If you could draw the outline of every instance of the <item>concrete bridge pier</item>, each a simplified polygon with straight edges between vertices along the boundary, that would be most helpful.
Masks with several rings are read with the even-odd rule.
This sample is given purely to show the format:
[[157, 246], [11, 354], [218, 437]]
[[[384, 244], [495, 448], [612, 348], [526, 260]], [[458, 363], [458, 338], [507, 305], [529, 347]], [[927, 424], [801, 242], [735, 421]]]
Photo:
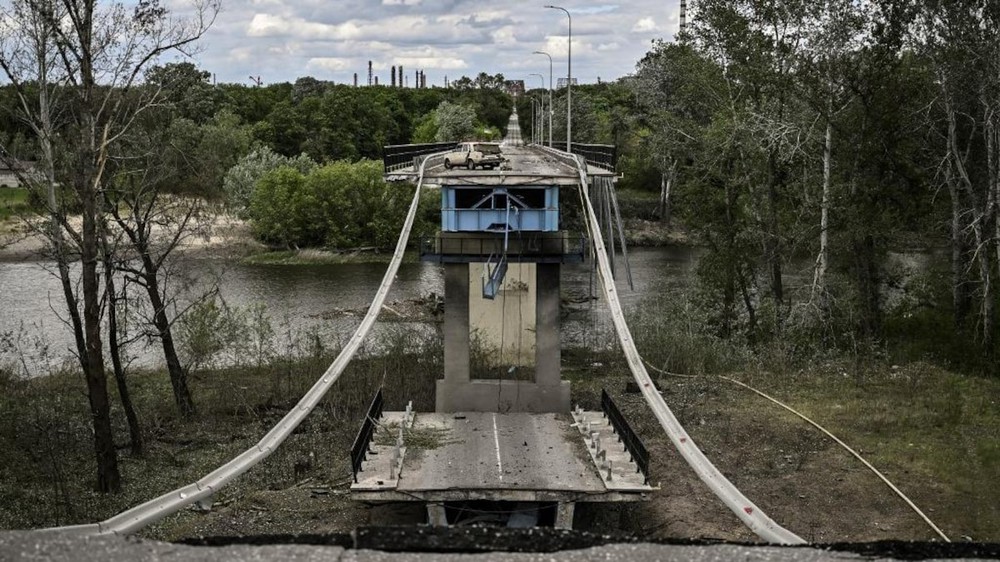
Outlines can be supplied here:
[[[436, 412], [502, 412], [558, 413], [570, 411], [570, 383], [561, 379], [560, 324], [560, 265], [547, 263], [516, 263], [511, 265], [501, 291], [510, 294], [493, 300], [485, 299], [477, 289], [480, 275], [471, 276], [470, 271], [481, 272], [483, 263], [446, 263], [445, 268], [444, 361], [444, 379], [436, 381]], [[472, 379], [470, 375], [470, 335], [474, 332], [479, 339], [479, 343], [490, 350], [497, 350], [495, 366], [529, 367], [534, 363], [532, 380]]]

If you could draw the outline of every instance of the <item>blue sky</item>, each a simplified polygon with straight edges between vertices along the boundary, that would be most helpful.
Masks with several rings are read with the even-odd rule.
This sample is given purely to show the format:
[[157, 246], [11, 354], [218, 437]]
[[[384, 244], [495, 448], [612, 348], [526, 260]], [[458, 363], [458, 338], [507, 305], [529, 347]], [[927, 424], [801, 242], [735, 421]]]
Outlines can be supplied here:
[[[532, 54], [536, 49], [552, 54], [555, 78], [566, 75], [567, 17], [562, 11], [542, 8], [546, 1], [532, 2], [446, 0], [223, 0], [223, 10], [201, 43], [201, 50], [192, 61], [221, 81], [249, 83], [249, 76], [260, 76], [264, 83], [292, 81], [303, 75], [348, 84], [356, 71], [362, 84], [367, 81], [367, 60], [371, 60], [381, 83], [388, 83], [392, 65], [402, 65], [412, 86], [414, 71], [424, 69], [429, 85], [443, 85], [445, 77], [475, 76], [481, 71], [527, 81], [529, 87], [541, 83], [529, 73], [542, 73], [548, 86], [549, 66], [547, 57]], [[648, 51], [654, 38], [671, 39], [678, 26], [679, 0], [640, 0], [614, 3], [569, 1], [558, 3], [573, 14], [573, 76], [583, 83], [614, 79], [633, 72], [636, 62]], [[179, 16], [190, 6], [190, 0], [168, 0], [166, 4]]]

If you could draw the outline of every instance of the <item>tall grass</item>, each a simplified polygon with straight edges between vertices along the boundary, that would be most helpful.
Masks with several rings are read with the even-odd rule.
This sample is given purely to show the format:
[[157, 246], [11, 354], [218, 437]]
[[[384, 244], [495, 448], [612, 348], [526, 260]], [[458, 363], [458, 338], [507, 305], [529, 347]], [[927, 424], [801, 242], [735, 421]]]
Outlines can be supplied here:
[[20, 188], [8, 188], [0, 187], [0, 221], [8, 220], [12, 217], [22, 215], [26, 213], [30, 210], [29, 199], [29, 190]]
[[[102, 495], [92, 491], [94, 468], [88, 406], [79, 374], [71, 370], [33, 379], [18, 378], [10, 368], [0, 369], [0, 506], [0, 528], [26, 528], [97, 521], [197, 479], [256, 443], [301, 397], [326, 370], [340, 349], [320, 342], [317, 331], [281, 335], [267, 328], [267, 317], [245, 313], [244, 322], [257, 323], [257, 353], [240, 353], [237, 362], [205, 367], [191, 374], [191, 387], [199, 413], [192, 419], [181, 418], [175, 408], [167, 374], [160, 370], [136, 372], [130, 376], [130, 386], [146, 439], [147, 455], [140, 458], [119, 454], [125, 485], [122, 494]], [[302, 458], [312, 458], [315, 476], [333, 483], [350, 477], [348, 450], [374, 392], [383, 387], [387, 409], [403, 409], [410, 400], [417, 409], [433, 410], [434, 382], [443, 367], [443, 353], [439, 339], [399, 325], [384, 330], [347, 368], [312, 414], [274, 454], [215, 497], [219, 501], [240, 496], [252, 490], [285, 488], [296, 482], [295, 463]], [[127, 432], [123, 413], [113, 404], [113, 420], [119, 448], [125, 450]]]

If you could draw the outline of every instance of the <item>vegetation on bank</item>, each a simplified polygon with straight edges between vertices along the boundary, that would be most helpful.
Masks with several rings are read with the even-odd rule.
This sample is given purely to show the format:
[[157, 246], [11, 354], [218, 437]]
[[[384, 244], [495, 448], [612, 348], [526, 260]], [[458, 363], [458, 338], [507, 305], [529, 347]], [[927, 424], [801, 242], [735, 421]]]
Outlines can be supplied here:
[[17, 216], [23, 215], [29, 211], [29, 194], [28, 190], [21, 188], [10, 188], [0, 187], [0, 221], [4, 221]]
[[[917, 360], [896, 366], [893, 359], [855, 361], [843, 355], [809, 357], [774, 346], [761, 352], [703, 331], [696, 310], [660, 303], [627, 313], [641, 353], [657, 369], [700, 376], [694, 379], [659, 376], [668, 403], [710, 457], [771, 515], [812, 540], [873, 540], [879, 538], [930, 538], [930, 532], [884, 486], [840, 450], [797, 420], [714, 375], [734, 376], [802, 410], [863, 452], [955, 539], [964, 534], [983, 541], [1000, 539], [999, 497], [981, 484], [1000, 478], [1000, 408], [1000, 381], [954, 373]], [[85, 472], [74, 469], [89, 459], [87, 405], [72, 372], [25, 380], [5, 371], [0, 380], [0, 458], [7, 469], [0, 478], [0, 528], [22, 528], [97, 521], [201, 477], [253, 444], [291, 408], [337, 354], [316, 331], [282, 335], [260, 322], [255, 330], [240, 330], [246, 351], [226, 352], [236, 332], [209, 311], [201, 311], [193, 325], [180, 333], [198, 336], [204, 357], [190, 382], [201, 413], [193, 417], [179, 416], [172, 402], [167, 379], [161, 372], [136, 372], [129, 377], [134, 400], [142, 415], [147, 449], [144, 456], [122, 455], [123, 492], [112, 495], [96, 494]], [[412, 399], [418, 411], [433, 411], [434, 382], [443, 368], [440, 340], [400, 326], [373, 340], [372, 354], [355, 360], [306, 422], [271, 457], [216, 495], [212, 514], [187, 510], [144, 532], [158, 538], [283, 530], [348, 532], [372, 515], [345, 495], [350, 482], [349, 449], [359, 422], [376, 388], [386, 389], [387, 409], [402, 409]], [[573, 383], [573, 402], [597, 409], [601, 388], [609, 389], [653, 451], [653, 482], [668, 483], [651, 501], [626, 509], [621, 531], [654, 536], [697, 536], [697, 531], [656, 531], [658, 525], [669, 523], [676, 485], [695, 479], [686, 466], [672, 466], [676, 456], [640, 397], [625, 389], [631, 378], [618, 351], [574, 348], [564, 350], [564, 376]], [[704, 520], [710, 537], [750, 538], [708, 530], [720, 516], [710, 509], [689, 520]], [[113, 417], [116, 433], [126, 436], [124, 414], [115, 406]]]

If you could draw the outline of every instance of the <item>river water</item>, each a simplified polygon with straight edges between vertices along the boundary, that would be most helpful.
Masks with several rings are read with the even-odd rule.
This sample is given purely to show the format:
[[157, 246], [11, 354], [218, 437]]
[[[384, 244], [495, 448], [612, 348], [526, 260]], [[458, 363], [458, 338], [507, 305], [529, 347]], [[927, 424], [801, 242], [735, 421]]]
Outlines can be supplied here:
[[[372, 299], [385, 271], [385, 264], [289, 265], [253, 265], [204, 259], [184, 261], [174, 282], [182, 304], [218, 282], [220, 298], [229, 306], [240, 307], [264, 304], [280, 340], [286, 334], [313, 330], [320, 334], [330, 348], [347, 339], [361, 320], [359, 315], [338, 314], [343, 310], [363, 311]], [[66, 312], [53, 264], [40, 262], [0, 263], [0, 337], [0, 361], [14, 362], [31, 375], [44, 374], [74, 359], [72, 334], [63, 321]], [[689, 247], [635, 248], [628, 253], [635, 290], [629, 290], [620, 255], [617, 259], [620, 297], [626, 308], [639, 305], [643, 299], [669, 289], [682, 289], [693, 281], [698, 250]], [[610, 344], [614, 341], [606, 309], [600, 302], [594, 306], [578, 305], [563, 320], [563, 340], [566, 345]], [[429, 263], [403, 263], [386, 302], [416, 299], [443, 292], [443, 267]], [[563, 266], [562, 289], [564, 297], [584, 297], [590, 290], [592, 274], [590, 263]], [[157, 366], [162, 360], [155, 347], [140, 343], [131, 347], [137, 366]], [[412, 323], [406, 325], [416, 330], [438, 330], [432, 325]], [[388, 329], [386, 325], [376, 324], [375, 336]]]

